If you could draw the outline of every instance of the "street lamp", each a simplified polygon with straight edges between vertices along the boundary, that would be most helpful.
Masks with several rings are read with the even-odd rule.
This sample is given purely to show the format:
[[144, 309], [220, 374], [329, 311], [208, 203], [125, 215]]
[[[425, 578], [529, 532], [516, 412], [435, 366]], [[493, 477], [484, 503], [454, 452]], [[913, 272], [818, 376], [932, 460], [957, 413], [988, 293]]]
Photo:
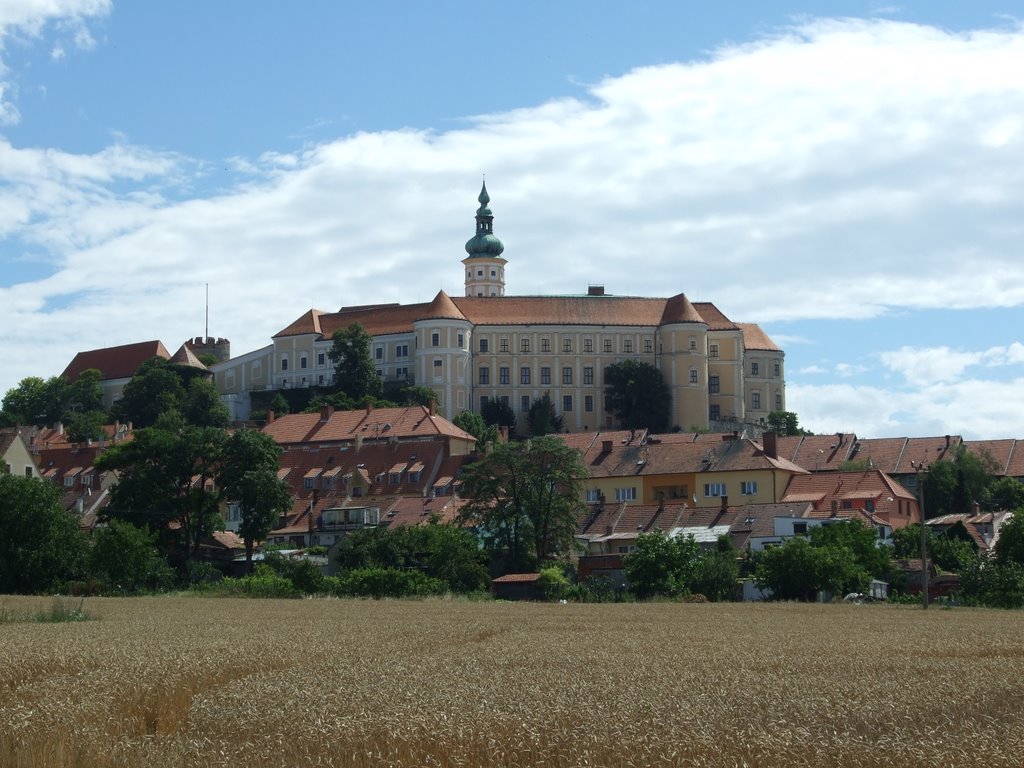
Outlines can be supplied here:
[[927, 610], [929, 604], [928, 583], [927, 554], [924, 496], [924, 489], [922, 479], [922, 473], [926, 473], [927, 469], [923, 462], [910, 462], [915, 471], [919, 504], [919, 509], [921, 517], [920, 528], [920, 552], [922, 572], [922, 591], [923, 609]]

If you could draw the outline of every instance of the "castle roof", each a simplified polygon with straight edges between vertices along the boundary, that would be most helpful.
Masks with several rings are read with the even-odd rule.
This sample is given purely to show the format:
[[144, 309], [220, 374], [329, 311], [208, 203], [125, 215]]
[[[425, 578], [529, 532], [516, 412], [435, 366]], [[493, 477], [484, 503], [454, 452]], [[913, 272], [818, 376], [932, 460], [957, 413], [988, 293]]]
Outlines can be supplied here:
[[447, 294], [442, 289], [428, 306], [424, 313], [417, 319], [422, 320], [431, 320], [450, 319], [465, 320], [467, 319]]
[[96, 369], [100, 371], [104, 380], [131, 378], [144, 362], [154, 357], [161, 357], [167, 361], [171, 356], [160, 340], [147, 341], [112, 347], [79, 352], [63, 372], [64, 377], [73, 383], [85, 370]]

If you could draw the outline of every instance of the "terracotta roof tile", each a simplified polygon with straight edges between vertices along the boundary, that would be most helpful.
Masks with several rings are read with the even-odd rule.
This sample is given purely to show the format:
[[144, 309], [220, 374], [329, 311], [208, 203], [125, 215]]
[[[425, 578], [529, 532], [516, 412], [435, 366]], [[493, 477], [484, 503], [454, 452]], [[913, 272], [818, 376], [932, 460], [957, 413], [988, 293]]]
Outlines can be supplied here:
[[782, 351], [757, 324], [751, 323], [740, 322], [736, 324], [741, 328], [743, 334], [744, 346], [746, 349], [771, 351], [781, 352]]
[[62, 374], [73, 383], [83, 371], [90, 369], [98, 369], [102, 374], [103, 380], [119, 379], [132, 377], [144, 362], [154, 357], [169, 359], [170, 355], [160, 340], [153, 340], [77, 353]]
[[339, 443], [354, 442], [358, 436], [365, 440], [448, 438], [476, 442], [474, 437], [442, 417], [431, 414], [429, 408], [421, 406], [348, 411], [332, 411], [325, 421], [320, 412], [283, 415], [265, 426], [262, 431], [282, 445], [308, 443]]
[[420, 317], [416, 318], [419, 320], [434, 319], [449, 319], [466, 320], [466, 318], [448, 295], [442, 290], [435, 297]]

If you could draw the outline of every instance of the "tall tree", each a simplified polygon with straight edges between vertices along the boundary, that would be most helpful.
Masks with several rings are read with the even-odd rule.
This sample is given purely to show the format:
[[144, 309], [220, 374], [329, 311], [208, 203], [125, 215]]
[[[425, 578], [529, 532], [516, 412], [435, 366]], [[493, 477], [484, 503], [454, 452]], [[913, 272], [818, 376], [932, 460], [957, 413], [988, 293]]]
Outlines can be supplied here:
[[60, 490], [47, 481], [0, 473], [0, 593], [36, 593], [53, 590], [65, 580], [81, 575], [85, 554], [85, 542], [76, 519], [65, 511], [60, 504]]
[[222, 462], [227, 435], [221, 428], [189, 426], [173, 411], [162, 416], [154, 426], [135, 431], [133, 440], [117, 444], [99, 456], [95, 464], [100, 471], [116, 470], [120, 477], [111, 492], [111, 502], [106, 511], [108, 517], [126, 520], [134, 525], [159, 531], [166, 547], [179, 548], [184, 562], [190, 561], [201, 539], [224, 525], [219, 513], [219, 494], [215, 486]]
[[465, 470], [462, 494], [470, 500], [459, 515], [462, 522], [476, 527], [488, 547], [505, 558], [508, 568], [519, 569], [534, 566], [556, 556], [568, 554], [572, 546], [577, 517], [587, 509], [583, 499], [583, 483], [590, 475], [579, 454], [556, 437], [546, 436], [524, 442], [503, 444]]
[[471, 411], [463, 411], [452, 420], [454, 424], [475, 437], [477, 441], [477, 450], [483, 450], [488, 443], [493, 444], [498, 443], [498, 430], [496, 426], [487, 424], [481, 415]]
[[332, 339], [333, 343], [328, 355], [335, 365], [335, 383], [337, 388], [353, 400], [360, 401], [368, 396], [379, 397], [382, 391], [382, 383], [371, 355], [370, 347], [372, 338], [358, 322], [353, 322], [345, 329], [339, 329], [334, 332]]
[[974, 502], [986, 500], [989, 488], [995, 481], [996, 462], [986, 453], [978, 454], [970, 451], [961, 443], [953, 452], [952, 457], [930, 464], [924, 477], [925, 512], [930, 518], [944, 514], [969, 513]]
[[232, 435], [225, 447], [223, 468], [220, 476], [223, 493], [227, 501], [238, 503], [241, 516], [239, 534], [245, 543], [247, 571], [252, 569], [252, 556], [255, 542], [264, 539], [281, 515], [291, 509], [292, 499], [289, 485], [277, 477], [281, 449], [267, 434], [253, 430], [239, 430]]
[[230, 423], [230, 412], [222, 400], [212, 380], [206, 377], [194, 377], [188, 383], [181, 406], [181, 413], [187, 423], [197, 426], [220, 427], [227, 427]]
[[508, 403], [500, 400], [491, 399], [481, 406], [481, 415], [486, 424], [501, 427], [505, 427], [510, 430], [514, 429], [516, 421], [516, 416]]
[[542, 397], [537, 399], [531, 404], [528, 414], [527, 419], [531, 435], [537, 437], [560, 432], [564, 429], [564, 416], [558, 413], [548, 391]]
[[12, 426], [16, 424], [42, 426], [52, 425], [61, 420], [66, 409], [69, 391], [67, 380], [62, 376], [56, 376], [46, 380], [39, 377], [26, 377], [15, 387], [7, 391], [0, 405], [0, 418], [5, 424]]
[[768, 429], [776, 432], [779, 436], [806, 435], [811, 433], [799, 427], [798, 417], [796, 413], [789, 411], [772, 411], [767, 418]]
[[185, 393], [185, 388], [178, 373], [164, 358], [154, 357], [142, 364], [136, 373], [125, 386], [121, 398], [113, 405], [112, 414], [124, 421], [130, 421], [136, 429], [153, 426], [164, 412], [180, 409]]
[[659, 369], [647, 363], [631, 359], [627, 359], [609, 366], [605, 372], [605, 409], [613, 414], [624, 427], [632, 429], [646, 428], [653, 432], [664, 432], [669, 426], [671, 395]]

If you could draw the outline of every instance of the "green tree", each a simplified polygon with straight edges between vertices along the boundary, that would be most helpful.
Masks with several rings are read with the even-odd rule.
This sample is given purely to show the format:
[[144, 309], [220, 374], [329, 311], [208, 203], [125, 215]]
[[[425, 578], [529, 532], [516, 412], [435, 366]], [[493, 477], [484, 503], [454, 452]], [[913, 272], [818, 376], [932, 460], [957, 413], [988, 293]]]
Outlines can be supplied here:
[[768, 414], [767, 421], [768, 429], [776, 432], [779, 436], [802, 435], [812, 434], [811, 433], [799, 427], [798, 417], [796, 413], [788, 411], [774, 411]]
[[1014, 563], [1024, 566], [1024, 514], [1015, 514], [1012, 519], [1004, 523], [1000, 530], [999, 537], [995, 546], [996, 561], [1002, 565]]
[[950, 458], [938, 461], [930, 465], [924, 475], [925, 512], [930, 518], [946, 514], [969, 513], [974, 502], [986, 500], [988, 488], [994, 483], [997, 466], [991, 456], [985, 453], [979, 454], [969, 451], [962, 443], [956, 447]]
[[212, 380], [206, 377], [193, 377], [188, 383], [181, 405], [181, 413], [187, 423], [202, 427], [216, 427], [225, 428], [231, 423], [229, 410], [223, 402]]
[[498, 427], [486, 424], [482, 416], [472, 411], [463, 411], [452, 420], [454, 424], [475, 437], [477, 441], [477, 449], [482, 451], [488, 443], [493, 445], [498, 443]]
[[564, 416], [558, 413], [548, 391], [542, 397], [535, 400], [531, 405], [528, 412], [527, 419], [531, 435], [536, 437], [561, 432], [564, 427]]
[[583, 499], [583, 484], [589, 475], [579, 453], [555, 437], [547, 436], [524, 442], [498, 445], [492, 452], [465, 469], [462, 493], [469, 501], [460, 514], [461, 521], [477, 528], [489, 549], [505, 558], [508, 567], [520, 570], [571, 551], [578, 516], [587, 509]]
[[63, 418], [68, 398], [69, 387], [66, 379], [61, 375], [45, 380], [39, 377], [27, 377], [6, 393], [0, 405], [0, 413], [3, 421], [7, 426], [22, 425], [46, 426], [55, 424]]
[[[810, 540], [815, 547], [833, 547], [849, 550], [853, 556], [857, 569], [867, 575], [868, 579], [881, 576], [889, 570], [890, 562], [890, 550], [885, 546], [880, 546], [877, 534], [874, 528], [858, 520], [847, 520], [819, 526], [810, 529]], [[856, 591], [864, 591], [867, 583], [862, 583], [858, 575], [857, 583], [844, 586], [845, 592]]]
[[1013, 477], [1000, 477], [990, 484], [987, 490], [987, 507], [991, 509], [1014, 511], [1024, 510], [1024, 483]]
[[74, 382], [67, 387], [65, 399], [63, 405], [65, 414], [70, 413], [82, 413], [103, 411], [102, 374], [98, 369], [88, 369], [81, 372]]
[[135, 429], [153, 426], [162, 414], [168, 411], [179, 409], [186, 393], [180, 376], [172, 365], [162, 358], [154, 357], [142, 364], [136, 373], [125, 386], [121, 397], [112, 407], [112, 414], [122, 421], [131, 421]]
[[81, 443], [102, 438], [104, 434], [103, 426], [107, 423], [107, 415], [104, 411], [93, 410], [89, 411], [70, 413], [65, 420], [67, 438], [72, 442]]
[[292, 499], [289, 485], [277, 477], [281, 448], [266, 434], [253, 430], [237, 430], [226, 443], [223, 463], [219, 478], [223, 494], [228, 501], [237, 503], [241, 517], [239, 533], [245, 544], [247, 572], [252, 570], [252, 556], [255, 542], [264, 539], [277, 522], [280, 516], [292, 508]]
[[691, 570], [689, 588], [692, 593], [702, 595], [715, 602], [733, 599], [737, 592], [740, 569], [736, 549], [732, 547], [704, 552], [695, 561]]
[[516, 417], [513, 411], [507, 402], [492, 399], [488, 401], [481, 406], [481, 415], [486, 424], [501, 427], [507, 427], [510, 431], [514, 429], [516, 422]]
[[699, 546], [692, 537], [669, 537], [659, 530], [637, 536], [635, 551], [623, 557], [623, 570], [628, 580], [631, 591], [640, 599], [646, 599], [656, 595], [675, 596], [687, 591], [693, 566], [700, 552]]
[[659, 369], [647, 363], [631, 359], [627, 359], [609, 366], [605, 372], [605, 409], [613, 414], [624, 427], [632, 429], [646, 428], [653, 432], [664, 432], [669, 426], [671, 403], [671, 394]]
[[108, 526], [97, 529], [93, 535], [93, 544], [89, 557], [91, 573], [106, 582], [108, 587], [126, 593], [169, 588], [173, 582], [173, 572], [156, 547], [156, 534], [120, 520], [111, 520]]
[[63, 582], [81, 576], [85, 555], [85, 541], [76, 519], [60, 506], [60, 490], [46, 481], [0, 473], [0, 593], [36, 593], [54, 590]]
[[133, 440], [117, 444], [99, 456], [95, 464], [100, 471], [116, 470], [120, 477], [111, 492], [111, 501], [106, 511], [107, 516], [158, 531], [166, 547], [179, 548], [185, 565], [189, 563], [201, 539], [224, 525], [219, 513], [219, 493], [215, 487], [228, 437], [223, 429], [187, 425], [175, 412], [162, 415], [154, 426], [135, 431]]
[[755, 573], [756, 582], [761, 589], [771, 589], [774, 599], [789, 600], [814, 601], [820, 591], [827, 591], [837, 595], [852, 591], [865, 591], [870, 576], [863, 568], [859, 567], [852, 551], [845, 547], [831, 545], [815, 547], [808, 538], [797, 536], [786, 541], [783, 545], [771, 548], [761, 553]]
[[353, 322], [345, 329], [339, 329], [334, 332], [332, 339], [332, 346], [328, 354], [335, 367], [335, 382], [338, 389], [354, 401], [359, 402], [368, 397], [379, 397], [382, 391], [382, 384], [371, 355], [371, 346], [372, 338], [358, 322]]
[[[949, 572], [960, 571], [973, 563], [977, 557], [977, 550], [969, 536], [965, 537], [954, 532], [937, 535], [930, 527], [926, 526], [926, 546], [929, 558], [939, 568]], [[920, 558], [920, 545], [921, 523], [916, 523], [893, 531], [893, 556], [901, 559]], [[959, 530], [966, 534], [966, 530], [959, 524]]]
[[1018, 609], [1024, 607], [1024, 565], [1015, 561], [1000, 563], [980, 558], [960, 572], [960, 595], [967, 604], [1010, 609]]

